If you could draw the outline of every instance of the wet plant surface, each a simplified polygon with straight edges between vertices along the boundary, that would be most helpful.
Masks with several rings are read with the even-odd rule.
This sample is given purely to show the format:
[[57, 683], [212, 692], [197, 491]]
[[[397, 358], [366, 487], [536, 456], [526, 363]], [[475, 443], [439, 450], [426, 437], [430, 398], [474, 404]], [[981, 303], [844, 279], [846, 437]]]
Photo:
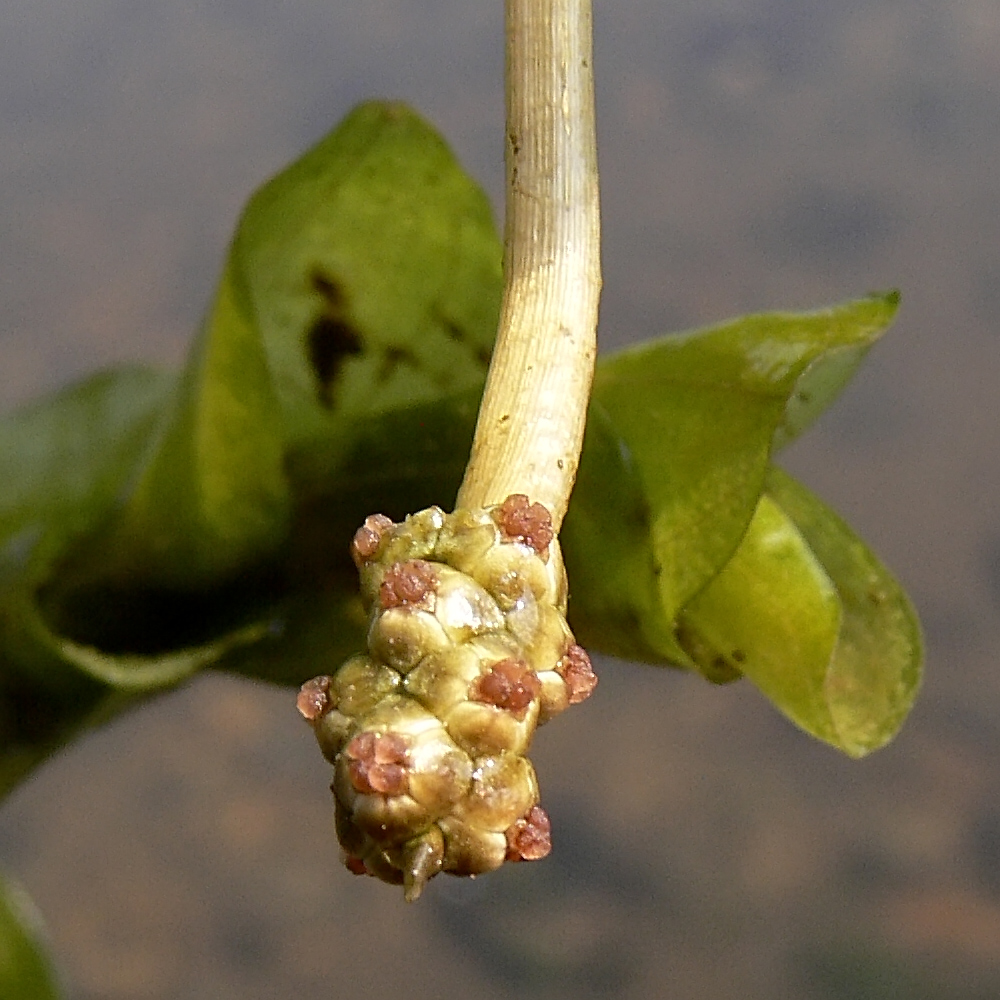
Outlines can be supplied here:
[[[925, 622], [929, 669], [920, 704], [894, 745], [856, 764], [798, 734], [744, 684], [717, 689], [694, 677], [604, 661], [597, 694], [534, 744], [557, 837], [550, 859], [467, 885], [438, 879], [416, 907], [340, 870], [324, 787], [327, 777], [287, 692], [209, 676], [80, 743], [43, 769], [0, 813], [0, 859], [39, 903], [78, 998], [325, 997], [337, 993], [445, 996], [801, 997], [805, 1000], [996, 996], [1000, 979], [1000, 899], [996, 869], [998, 752], [997, 433], [992, 397], [998, 376], [1000, 202], [995, 181], [1000, 15], [980, 2], [824, 5], [804, 1], [657, 5], [643, 1], [596, 14], [605, 237], [604, 348], [752, 310], [814, 307], [896, 285], [904, 292], [898, 322], [846, 395], [787, 460], [790, 469], [832, 503], [871, 541], [909, 588]], [[129, 13], [100, 0], [45, 6], [15, 0], [0, 16], [0, 165], [4, 179], [0, 398], [10, 407], [108, 362], [139, 359], [178, 364], [209, 299], [236, 213], [247, 192], [333, 125], [359, 99], [376, 94], [405, 97], [436, 123], [497, 202], [501, 187], [499, 10], [447, 2], [335, 10], [301, 1], [279, 15], [253, 5], [158, 7]], [[344, 303], [334, 299], [311, 347], [318, 394], [352, 356]]]

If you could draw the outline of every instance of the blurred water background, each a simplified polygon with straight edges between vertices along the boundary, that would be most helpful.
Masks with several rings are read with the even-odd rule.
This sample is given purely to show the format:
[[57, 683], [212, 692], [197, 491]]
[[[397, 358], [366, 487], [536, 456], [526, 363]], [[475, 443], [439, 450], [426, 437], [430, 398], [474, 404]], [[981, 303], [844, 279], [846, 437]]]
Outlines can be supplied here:
[[[338, 867], [325, 768], [286, 692], [210, 676], [84, 740], [40, 771], [0, 812], [0, 865], [20, 879], [41, 906], [75, 1000], [164, 1000], [407, 996], [408, 1000], [601, 997], [739, 1000], [988, 1000], [1000, 996], [1000, 461], [1000, 169], [1000, 8], [994, 0], [596, 0], [596, 42], [605, 236], [601, 338], [605, 348], [752, 310], [819, 306], [889, 286], [903, 289], [900, 320], [835, 410], [786, 456], [786, 465], [841, 511], [908, 585], [927, 627], [927, 682], [915, 713], [894, 745], [856, 764], [798, 734], [744, 683], [716, 690], [695, 677], [604, 661], [598, 697], [539, 734], [533, 755], [557, 833], [554, 857], [467, 884], [439, 878], [418, 905]], [[502, 211], [502, 4], [462, 0], [183, 0], [162, 4], [104, 0], [3, 0], [0, 22], [0, 402], [7, 409], [101, 366], [136, 359], [178, 366], [210, 295], [239, 209], [247, 194], [370, 95], [406, 98], [435, 122]]]

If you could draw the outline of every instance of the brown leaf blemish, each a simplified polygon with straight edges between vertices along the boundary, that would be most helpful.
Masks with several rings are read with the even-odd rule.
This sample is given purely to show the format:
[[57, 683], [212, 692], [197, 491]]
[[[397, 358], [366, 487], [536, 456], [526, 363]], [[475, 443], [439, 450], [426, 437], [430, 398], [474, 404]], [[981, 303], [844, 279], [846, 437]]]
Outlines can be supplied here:
[[309, 359], [317, 380], [319, 401], [326, 409], [334, 406], [334, 384], [343, 364], [350, 356], [359, 355], [363, 350], [362, 342], [356, 331], [344, 320], [321, 315], [314, 323], [308, 334]]
[[334, 384], [345, 361], [350, 357], [363, 353], [363, 342], [359, 333], [348, 320], [346, 313], [346, 297], [341, 287], [329, 276], [316, 272], [312, 277], [312, 287], [324, 301], [324, 310], [312, 325], [307, 336], [307, 351], [309, 360], [317, 381], [319, 402], [327, 409], [334, 405]]

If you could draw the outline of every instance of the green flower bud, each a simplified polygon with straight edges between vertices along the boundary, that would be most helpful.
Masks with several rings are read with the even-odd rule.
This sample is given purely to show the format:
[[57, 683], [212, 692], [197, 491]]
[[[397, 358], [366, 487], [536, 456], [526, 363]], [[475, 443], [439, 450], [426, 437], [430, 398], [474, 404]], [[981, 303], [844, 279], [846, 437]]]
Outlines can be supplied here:
[[532, 602], [523, 604], [509, 612], [506, 617], [507, 628], [517, 642], [525, 659], [536, 672], [554, 669], [572, 642], [573, 637], [564, 617], [554, 605]]
[[408, 516], [402, 524], [394, 525], [378, 555], [378, 559], [384, 566], [416, 559], [432, 559], [440, 532], [445, 523], [447, 515], [439, 507], [434, 506]]
[[438, 717], [444, 719], [452, 708], [467, 699], [470, 685], [479, 678], [482, 670], [480, 653], [471, 644], [452, 647], [425, 657], [416, 668], [406, 676], [404, 684], [405, 691]]
[[395, 671], [367, 655], [358, 655], [348, 659], [331, 681], [330, 692], [334, 706], [346, 715], [353, 717], [361, 716], [371, 711], [388, 695], [394, 692], [402, 680]]
[[447, 817], [439, 822], [445, 844], [443, 870], [453, 874], [463, 876], [476, 876], [499, 868], [506, 859], [507, 845], [505, 834], [481, 830], [456, 817]]
[[470, 575], [490, 593], [506, 613], [516, 608], [526, 601], [540, 602], [554, 606], [560, 591], [559, 583], [550, 571], [548, 564], [527, 545], [515, 543], [497, 544], [485, 554], [470, 568]]
[[538, 802], [538, 786], [534, 770], [527, 758], [516, 754], [502, 753], [498, 755], [477, 758], [473, 772], [471, 787], [452, 814], [474, 828], [485, 831], [502, 833]]
[[436, 652], [442, 652], [452, 648], [452, 643], [437, 617], [430, 612], [404, 607], [386, 609], [373, 615], [368, 635], [368, 646], [372, 655], [394, 670], [405, 675], [426, 656]]
[[458, 744], [471, 754], [491, 754], [503, 752], [522, 753], [527, 749], [537, 723], [542, 687], [537, 675], [521, 661], [506, 659], [495, 664], [473, 681], [468, 690], [468, 699], [454, 706], [445, 718], [449, 733]]
[[435, 558], [470, 576], [474, 576], [473, 568], [500, 540], [499, 530], [487, 510], [473, 511], [459, 509], [448, 517], [439, 534], [435, 552]]
[[504, 627], [504, 617], [494, 598], [470, 577], [453, 569], [441, 566], [439, 570], [435, 615], [453, 643], [462, 643], [480, 635], [498, 631]]

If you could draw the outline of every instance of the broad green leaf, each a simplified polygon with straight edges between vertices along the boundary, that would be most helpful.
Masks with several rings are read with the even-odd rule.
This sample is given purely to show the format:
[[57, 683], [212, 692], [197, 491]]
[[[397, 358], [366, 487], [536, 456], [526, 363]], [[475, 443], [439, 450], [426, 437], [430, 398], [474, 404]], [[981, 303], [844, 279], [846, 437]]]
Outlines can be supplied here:
[[[26, 406], [0, 421], [0, 774], [0, 790], [6, 790], [74, 733], [104, 718], [142, 694], [171, 686], [216, 661], [236, 645], [261, 640], [267, 627], [245, 619], [246, 611], [214, 615], [204, 641], [185, 642], [185, 629], [174, 627], [172, 647], [152, 654], [123, 650], [114, 629], [105, 628], [109, 617], [130, 620], [141, 602], [135, 593], [96, 595], [88, 591], [83, 605], [76, 598], [79, 546], [89, 552], [140, 468], [176, 378], [145, 370], [131, 368], [97, 375], [42, 402]], [[217, 594], [187, 607], [220, 609]], [[94, 642], [73, 641], [83, 632]]]
[[841, 606], [834, 585], [791, 520], [770, 497], [761, 497], [749, 528], [734, 556], [704, 590], [688, 603], [679, 617], [678, 632], [689, 654], [706, 676], [726, 681], [744, 674], [790, 718], [819, 739], [840, 746], [840, 734], [826, 695], [825, 682], [841, 626]]
[[842, 611], [842, 623], [835, 652], [823, 682], [824, 694], [837, 731], [838, 745], [852, 756], [860, 757], [884, 745], [895, 735], [913, 704], [921, 683], [923, 651], [919, 619], [904, 590], [861, 539], [833, 512], [803, 486], [777, 468], [769, 470], [767, 492], [791, 518], [836, 587]]
[[102, 570], [109, 579], [151, 582], [164, 586], [194, 589], [228, 577], [277, 549], [286, 532], [291, 500], [283, 467], [284, 444], [280, 412], [265, 353], [245, 302], [245, 293], [228, 265], [217, 298], [179, 382], [175, 398], [165, 414], [158, 442], [110, 535], [100, 541]]
[[348, 454], [372, 415], [444, 397], [482, 383], [494, 332], [499, 300], [501, 251], [484, 194], [461, 169], [439, 135], [402, 104], [369, 103], [355, 110], [336, 130], [253, 196], [241, 218], [213, 307], [189, 361], [160, 442], [103, 551], [107, 576], [194, 590], [226, 580], [250, 565], [274, 559], [287, 533], [294, 499], [284, 465], [289, 452], [314, 445], [329, 458]]
[[806, 731], [856, 758], [882, 747], [895, 735], [913, 704], [920, 683], [922, 651], [918, 620], [902, 589], [869, 550], [840, 519], [788, 475], [772, 467], [768, 476], [768, 492], [762, 497], [750, 527], [737, 552], [721, 572], [681, 613], [678, 634], [704, 674], [724, 681], [744, 674], [788, 717]]
[[482, 383], [493, 342], [500, 300], [502, 251], [486, 195], [464, 172], [441, 137], [406, 105], [372, 102], [356, 108], [335, 131], [259, 191], [249, 202], [232, 245], [231, 266], [244, 291], [246, 308], [263, 343], [291, 446], [319, 439], [327, 452], [336, 447], [351, 450], [357, 423], [379, 413], [447, 397]]
[[599, 400], [591, 400], [583, 451], [569, 511], [560, 539], [571, 585], [569, 608], [570, 622], [579, 641], [591, 649], [624, 658], [656, 663], [667, 659], [679, 665], [688, 663], [686, 655], [674, 640], [673, 620], [662, 613], [656, 581], [659, 569], [651, 541], [652, 511], [631, 452]]
[[25, 406], [0, 420], [0, 544], [30, 529], [64, 538], [89, 531], [106, 515], [137, 468], [176, 377], [146, 369], [126, 368], [113, 372], [99, 373], [46, 399]]
[[[800, 428], [816, 414], [817, 399], [829, 399], [843, 379], [843, 365], [835, 360], [867, 349], [892, 320], [897, 297], [892, 292], [808, 314], [775, 313], [744, 317], [719, 326], [650, 342], [603, 360], [596, 375], [593, 397], [606, 419], [588, 430], [580, 485], [573, 498], [564, 529], [568, 567], [575, 591], [571, 613], [596, 646], [624, 656], [646, 648], [643, 659], [692, 665], [671, 637], [676, 616], [731, 557], [748, 526], [761, 492], [776, 432], [783, 427]], [[628, 471], [633, 516], [626, 540], [613, 528], [608, 541], [599, 529], [609, 481], [621, 476], [623, 465]], [[602, 589], [608, 577], [619, 582], [610, 620], [603, 616], [611, 609]], [[794, 402], [804, 377], [813, 403]], [[615, 439], [593, 445], [589, 439], [610, 430]], [[590, 447], [604, 456], [599, 463], [585, 453]]]
[[794, 392], [789, 398], [782, 421], [775, 433], [774, 446], [778, 450], [790, 443], [812, 424], [840, 393], [853, 376], [875, 342], [894, 320], [899, 305], [900, 293], [894, 291], [865, 300], [868, 310], [858, 310], [849, 321], [857, 325], [857, 332], [863, 334], [857, 341], [825, 352], [812, 363], [798, 380]]
[[35, 908], [24, 892], [7, 881], [0, 879], [0, 996], [6, 1000], [58, 1000], [62, 995], [52, 963], [47, 954], [47, 947], [40, 917]]

